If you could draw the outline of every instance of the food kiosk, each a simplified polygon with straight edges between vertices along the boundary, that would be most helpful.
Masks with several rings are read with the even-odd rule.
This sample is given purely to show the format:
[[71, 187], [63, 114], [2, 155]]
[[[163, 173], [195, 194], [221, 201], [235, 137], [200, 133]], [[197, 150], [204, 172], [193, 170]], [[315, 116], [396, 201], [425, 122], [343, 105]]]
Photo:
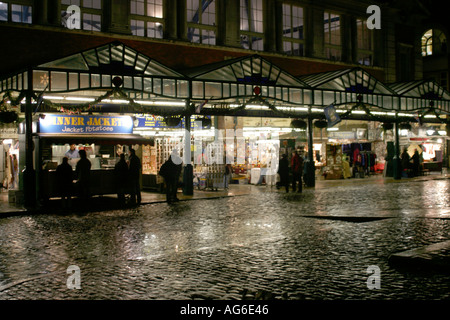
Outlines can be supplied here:
[[[34, 153], [38, 185], [38, 193], [41, 199], [46, 200], [50, 198], [59, 196], [57, 184], [56, 167], [60, 164], [71, 144], [75, 144], [77, 150], [85, 150], [91, 163], [91, 184], [90, 189], [91, 195], [116, 194], [116, 182], [114, 178], [114, 167], [118, 160], [121, 153], [128, 155], [129, 148], [136, 149], [136, 154], [142, 161], [142, 145], [153, 145], [153, 140], [133, 133], [133, 118], [128, 116], [94, 115], [77, 115], [45, 114], [40, 116], [37, 131], [34, 135]], [[69, 159], [69, 164], [75, 169], [78, 158]], [[77, 179], [74, 172], [74, 181]]]

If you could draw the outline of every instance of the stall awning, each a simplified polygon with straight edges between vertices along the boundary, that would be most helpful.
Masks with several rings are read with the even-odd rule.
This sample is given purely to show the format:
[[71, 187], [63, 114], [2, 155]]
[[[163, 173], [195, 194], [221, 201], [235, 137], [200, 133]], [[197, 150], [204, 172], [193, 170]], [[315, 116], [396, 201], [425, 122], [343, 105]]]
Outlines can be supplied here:
[[136, 144], [143, 145], [154, 145], [154, 138], [145, 138], [139, 135], [131, 134], [104, 134], [100, 135], [78, 134], [49, 134], [39, 133], [34, 135], [37, 136], [41, 139], [44, 139], [56, 144], [60, 144], [73, 143], [80, 144], [93, 143], [115, 145], [119, 144], [122, 145], [132, 145]]

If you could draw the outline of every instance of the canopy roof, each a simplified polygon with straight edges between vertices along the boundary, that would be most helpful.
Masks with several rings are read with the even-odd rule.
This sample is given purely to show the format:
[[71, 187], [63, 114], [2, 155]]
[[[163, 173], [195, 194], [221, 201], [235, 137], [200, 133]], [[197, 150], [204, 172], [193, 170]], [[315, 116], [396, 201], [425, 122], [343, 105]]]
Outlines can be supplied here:
[[412, 97], [436, 100], [440, 100], [444, 99], [446, 100], [450, 100], [450, 95], [445, 89], [440, 86], [433, 80], [416, 80], [418, 81], [402, 82], [394, 83], [389, 85], [390, 88], [400, 96], [408, 97]]
[[[440, 113], [450, 114], [450, 94], [433, 81], [415, 81], [406, 83], [384, 84], [365, 70], [359, 67], [296, 77], [257, 54], [222, 61], [182, 71], [176, 71], [133, 49], [117, 41], [104, 45], [41, 64], [0, 79], [0, 92], [24, 92], [31, 84], [33, 92], [55, 95], [63, 95], [72, 94], [84, 97], [99, 97], [117, 86], [114, 78], [119, 77], [122, 83], [118, 87], [130, 98], [153, 102], [162, 98], [170, 102], [189, 101], [194, 104], [203, 104], [210, 114], [219, 113], [233, 105], [242, 105], [255, 104], [252, 112], [240, 108], [238, 114], [251, 114], [257, 105], [265, 104], [267, 116], [274, 115], [273, 110], [266, 107], [271, 105], [290, 112], [304, 115], [310, 107], [321, 110], [331, 104], [347, 110], [360, 103], [377, 110], [381, 109], [395, 112], [429, 110], [431, 106]], [[179, 104], [177, 109], [160, 103], [160, 109], [152, 109], [157, 115], [164, 107], [178, 112], [187, 108], [185, 104]]]

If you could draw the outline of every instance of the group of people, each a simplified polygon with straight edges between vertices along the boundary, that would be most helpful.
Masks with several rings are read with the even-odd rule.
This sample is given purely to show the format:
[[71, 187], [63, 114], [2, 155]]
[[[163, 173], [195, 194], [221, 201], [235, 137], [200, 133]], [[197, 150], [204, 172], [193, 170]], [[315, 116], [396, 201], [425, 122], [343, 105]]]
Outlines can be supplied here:
[[[58, 186], [62, 200], [62, 206], [66, 208], [71, 206], [71, 196], [75, 193], [84, 200], [88, 200], [91, 194], [90, 190], [91, 180], [91, 163], [85, 150], [77, 150], [73, 143], [63, 158], [61, 163], [56, 170], [58, 181]], [[130, 154], [128, 163], [126, 162], [124, 153], [120, 154], [120, 159], [114, 168], [119, 204], [125, 204], [125, 195], [129, 190], [130, 196], [130, 204], [140, 204], [141, 200], [140, 183], [140, 178], [141, 164], [140, 160], [136, 155], [134, 149], [130, 149]], [[71, 165], [69, 164], [69, 160], [78, 159], [74, 172]]]
[[279, 183], [280, 187], [285, 187], [287, 193], [289, 191], [290, 177], [290, 173], [292, 173], [292, 188], [293, 192], [302, 192], [302, 177], [304, 169], [304, 160], [299, 151], [298, 150], [292, 153], [290, 164], [286, 154], [283, 154], [279, 162], [278, 173], [280, 177], [280, 181]]
[[421, 159], [420, 155], [417, 149], [416, 148], [412, 157], [410, 157], [408, 152], [406, 148], [405, 148], [401, 156], [401, 158], [402, 172], [407, 176], [410, 169], [411, 169], [411, 174], [414, 178], [415, 177], [420, 175], [420, 171]]

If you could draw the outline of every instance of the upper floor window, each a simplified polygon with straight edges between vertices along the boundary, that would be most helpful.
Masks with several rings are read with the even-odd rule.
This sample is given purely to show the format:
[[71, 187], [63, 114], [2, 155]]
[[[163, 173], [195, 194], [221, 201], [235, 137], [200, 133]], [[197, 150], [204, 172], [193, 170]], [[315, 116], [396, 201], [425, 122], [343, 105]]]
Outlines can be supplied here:
[[367, 29], [367, 20], [358, 19], [356, 20], [357, 32], [357, 60], [359, 64], [365, 65], [369, 66], [373, 64], [373, 30]]
[[342, 49], [341, 38], [341, 33], [340, 16], [336, 14], [329, 12], [324, 12], [324, 35], [325, 55], [327, 59], [334, 60], [341, 60]]
[[163, 27], [164, 23], [163, 8], [163, 0], [131, 0], [130, 3], [131, 21], [130, 19], [131, 31], [133, 35], [155, 38], [163, 38]]
[[187, 0], [187, 21], [188, 31], [187, 37], [190, 42], [214, 45], [216, 44], [216, 5], [215, 0]]
[[290, 55], [303, 56], [304, 54], [304, 12], [302, 7], [297, 6], [289, 4], [283, 4], [283, 52]]
[[32, 24], [32, 5], [31, 7], [32, 2], [30, 2], [30, 5], [17, 4], [3, 1], [0, 4], [0, 21], [9, 21], [19, 23], [23, 23]]
[[435, 54], [443, 54], [447, 53], [447, 49], [446, 36], [441, 30], [437, 29], [431, 29], [426, 31], [423, 35], [421, 40], [422, 44], [422, 56], [429, 56]]
[[258, 50], [260, 51], [264, 50], [263, 17], [263, 0], [240, 0], [240, 22], [241, 46], [246, 49]]
[[71, 27], [71, 29], [80, 29], [92, 31], [101, 31], [102, 5], [101, 0], [61, 0], [62, 18], [62, 24], [66, 27], [70, 17], [73, 13], [67, 11], [68, 7], [72, 5], [77, 5], [80, 9], [80, 22], [79, 27]]

